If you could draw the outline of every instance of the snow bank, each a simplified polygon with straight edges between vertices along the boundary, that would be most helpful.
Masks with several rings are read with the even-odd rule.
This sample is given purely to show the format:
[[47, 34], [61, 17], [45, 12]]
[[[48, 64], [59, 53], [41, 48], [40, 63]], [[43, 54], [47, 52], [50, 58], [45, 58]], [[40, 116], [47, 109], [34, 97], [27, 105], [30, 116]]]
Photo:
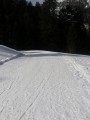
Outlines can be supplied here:
[[16, 58], [22, 56], [23, 54], [23, 53], [18, 51], [5, 46], [1, 45], [0, 46], [0, 65], [4, 64], [4, 63]]

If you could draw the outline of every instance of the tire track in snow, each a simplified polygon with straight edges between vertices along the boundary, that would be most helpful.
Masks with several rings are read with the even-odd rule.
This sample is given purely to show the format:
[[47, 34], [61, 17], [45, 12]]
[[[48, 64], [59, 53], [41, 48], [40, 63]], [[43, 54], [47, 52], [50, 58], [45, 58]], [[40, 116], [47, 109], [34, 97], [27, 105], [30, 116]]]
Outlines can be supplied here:
[[[42, 76], [47, 78], [43, 78], [43, 79], [36, 90], [33, 97], [31, 97], [26, 101], [25, 106], [26, 108], [22, 107], [21, 109], [24, 110], [23, 112], [22, 115], [20, 115], [20, 117], [18, 117], [19, 118], [19, 120], [21, 120], [28, 110], [32, 107], [32, 105], [36, 102], [37, 99], [39, 98], [39, 97], [47, 83], [48, 82], [52, 74], [51, 67], [49, 66], [48, 70], [45, 70], [46, 71], [46, 74], [44, 72], [45, 76]], [[43, 74], [44, 70], [40, 73]], [[47, 74], [47, 77], [46, 77], [46, 74]], [[29, 105], [28, 105], [29, 102]], [[51, 71], [51, 72], [50, 71]], [[48, 74], [47, 73], [48, 73]], [[39, 76], [40, 76], [40, 75]]]
[[[28, 65], [30, 64], [30, 63], [24, 68], [24, 65], [20, 66], [23, 69], [20, 71], [19, 71], [20, 76], [21, 76], [20, 72], [22, 72], [25, 68], [25, 74], [23, 74], [23, 77], [15, 79], [15, 84], [14, 82], [12, 87], [11, 85], [9, 92], [8, 90], [8, 94], [5, 98], [5, 93], [2, 100], [0, 97], [1, 103], [4, 102], [3, 105], [1, 112], [0, 119], [1, 120], [37, 120], [35, 119], [42, 120], [75, 120], [80, 119], [85, 120], [89, 120], [89, 108], [85, 107], [87, 106], [86, 102], [82, 103], [81, 98], [83, 95], [85, 99], [84, 94], [80, 91], [82, 93], [78, 93], [78, 90], [75, 90], [79, 88], [78, 83], [78, 82], [73, 80], [75, 76], [74, 76], [77, 71], [81, 72], [80, 74], [83, 80], [83, 75], [85, 78], [84, 69], [82, 73], [82, 67], [79, 64], [79, 68], [77, 62], [74, 63], [74, 59], [71, 58], [66, 56], [67, 57], [59, 56], [61, 57], [56, 57], [52, 56], [54, 57], [48, 57], [40, 58], [40, 57], [35, 60], [38, 62], [31, 62], [35, 65], [31, 67], [30, 70], [26, 71], [26, 68], [30, 69]], [[40, 113], [40, 117], [38, 116], [37, 111], [39, 111]], [[26, 113], [31, 114], [32, 118]], [[25, 78], [30, 75], [30, 78]], [[19, 70], [21, 69], [17, 69], [13, 72]], [[24, 118], [26, 114], [26, 119], [24, 119]], [[27, 97], [24, 99], [25, 95]], [[40, 112], [40, 108], [41, 106], [41, 110]], [[28, 62], [30, 62], [29, 61], [25, 60]], [[72, 71], [73, 75], [71, 73]]]
[[[44, 105], [44, 107], [46, 110], [46, 112], [45, 114], [43, 113], [46, 117], [44, 115], [43, 120], [55, 120], [60, 119], [71, 120], [75, 119], [76, 120], [79, 118], [83, 120], [86, 119], [90, 118], [89, 115], [89, 107], [85, 107], [85, 105], [87, 105], [86, 101], [83, 101], [83, 103], [81, 99], [83, 95], [85, 99], [85, 97], [83, 93], [80, 93], [79, 95], [79, 86], [77, 87], [78, 86], [74, 87], [76, 86], [74, 85], [78, 85], [77, 81], [73, 81], [73, 75], [71, 79], [71, 72], [67, 69], [71, 67], [67, 65], [66, 62], [64, 63], [60, 56], [60, 62], [59, 59], [56, 57], [52, 57], [51, 60], [49, 59], [53, 67], [53, 70], [50, 65], [49, 67], [49, 62], [47, 60], [47, 64], [48, 68], [45, 70], [48, 72], [46, 72], [47, 76], [50, 75], [50, 71], [54, 72], [53, 73], [53, 76], [51, 72], [51, 75], [49, 79], [48, 79], [50, 82], [51, 83], [53, 79], [53, 86], [58, 84], [59, 82], [58, 89], [56, 87], [56, 92], [55, 90], [52, 91], [56, 94], [51, 93], [52, 97], [51, 95], [50, 101], [52, 106], [51, 105], [51, 109], [48, 108], [48, 103]], [[46, 91], [44, 90], [45, 88], [49, 93], [49, 88], [48, 91], [47, 88], [46, 84], [48, 83], [48, 80], [47, 83], [44, 81], [42, 82], [41, 80], [41, 82], [35, 91], [35, 93], [28, 99], [27, 100], [23, 106], [21, 107], [22, 111], [20, 113], [18, 117], [14, 118], [14, 120], [18, 119], [20, 120], [24, 119], [25, 114], [29, 111], [28, 110], [32, 109], [35, 103], [38, 104], [37, 101], [42, 100], [41, 98]], [[73, 66], [74, 71], [77, 72], [78, 68], [77, 67], [77, 71], [73, 65], [73, 60], [69, 65]], [[41, 75], [44, 71], [44, 69], [43, 68], [41, 74], [38, 75], [35, 81], [37, 80], [39, 76], [43, 79]], [[35, 118], [35, 110], [33, 114], [33, 119], [37, 119], [39, 117]], [[60, 97], [60, 101], [58, 101], [58, 96]], [[48, 92], [48, 97], [50, 97], [50, 92], [49, 94]], [[45, 85], [43, 88], [42, 84], [43, 86], [45, 82]], [[47, 102], [47, 98], [46, 100], [44, 96], [43, 100], [44, 98]], [[50, 117], [50, 112], [51, 114], [52, 117]], [[29, 119], [31, 118], [27, 118], [25, 120]], [[55, 87], [52, 87], [52, 89], [55, 88]], [[45, 112], [45, 110], [44, 109], [43, 111]], [[43, 63], [45, 63], [44, 60]], [[83, 74], [82, 72], [81, 76]], [[58, 81], [59, 78], [60, 81]], [[56, 79], [57, 81], [57, 82], [56, 84]], [[78, 90], [76, 90], [77, 88], [78, 88]], [[78, 96], [81, 95], [81, 97]], [[42, 104], [41, 108], [43, 106]], [[48, 69], [49, 68], [50, 67], [50, 69]], [[58, 91], [58, 95], [57, 93]], [[47, 111], [48, 109], [48, 113]], [[42, 114], [42, 112], [40, 113]], [[46, 67], [46, 64], [45, 65]], [[81, 72], [81, 69], [80, 70]], [[77, 84], [74, 84], [75, 83]], [[60, 87], [62, 88], [59, 88]], [[53, 96], [54, 95], [54, 98]], [[83, 115], [84, 114], [86, 115]]]
[[10, 87], [8, 87], [1, 92], [0, 95], [1, 96], [5, 91], [10, 90], [13, 84], [13, 82], [11, 82], [9, 86]]
[[[51, 115], [52, 117], [54, 113], [54, 116], [56, 113], [57, 116], [61, 113], [57, 113], [57, 110], [56, 112], [55, 108], [53, 104], [56, 104], [56, 102], [52, 100], [53, 98], [52, 90], [51, 91], [52, 86], [53, 85], [49, 83], [55, 82], [53, 84], [54, 88], [55, 86], [56, 86], [56, 89], [57, 87], [56, 85], [57, 85], [57, 83], [59, 87], [59, 81], [60, 82], [62, 81], [59, 80], [60, 78], [61, 73], [62, 75], [61, 68], [62, 70], [61, 65], [63, 63], [61, 57], [59, 61], [59, 58], [56, 58], [52, 57], [51, 60], [49, 59], [51, 65], [50, 68], [51, 75], [48, 82], [47, 82], [45, 86], [39, 95], [39, 97], [35, 100], [39, 99], [37, 100], [40, 101], [42, 104], [42, 99], [41, 98], [45, 99], [46, 103], [42, 105], [45, 106], [46, 106], [47, 111], [48, 109], [48, 114], [49, 116], [51, 111], [52, 115]], [[31, 118], [27, 118], [30, 116], [26, 117], [25, 115], [26, 113], [19, 119], [22, 120], [26, 120], [30, 119], [31, 120]], [[49, 99], [50, 103], [49, 101], [50, 106], [50, 108], [48, 104], [48, 107], [47, 104], [46, 105], [48, 99], [46, 98], [47, 96], [48, 95]], [[30, 112], [32, 108], [33, 110], [33, 106], [31, 106], [27, 111], [30, 115], [29, 110]], [[43, 120], [48, 120], [46, 119], [51, 120], [53, 119], [54, 120], [53, 116], [52, 119], [50, 119], [44, 116], [45, 117], [41, 120], [45, 119]], [[35, 119], [38, 117], [35, 118], [35, 114], [33, 117], [33, 119]], [[43, 94], [47, 94], [46, 96], [43, 96]], [[56, 91], [56, 95], [57, 97], [57, 93]], [[35, 104], [38, 105], [38, 103]], [[64, 79], [63, 81], [65, 82]], [[53, 101], [54, 103], [51, 102]], [[47, 64], [49, 64], [48, 62]], [[54, 89], [53, 87], [53, 91]], [[61, 63], [58, 63], [59, 62]], [[47, 72], [48, 74], [48, 71]], [[47, 93], [48, 91], [48, 94]]]
[[[19, 70], [16, 70], [16, 74], [18, 74], [17, 79], [14, 81], [14, 84], [12, 88], [12, 84], [13, 82], [10, 84], [9, 89], [11, 91], [7, 91], [9, 90], [7, 89], [6, 93], [2, 94], [4, 95], [2, 96], [0, 96], [0, 101], [2, 97], [3, 99], [4, 96], [4, 100], [5, 100], [5, 98], [9, 97], [6, 95], [10, 94], [10, 92], [14, 91], [14, 88], [15, 90], [18, 85], [18, 88], [21, 82], [22, 84], [23, 80], [23, 76], [25, 75], [22, 75], [22, 78], [19, 74], [21, 74], [17, 71]], [[34, 66], [36, 66], [37, 63], [35, 63], [32, 69], [30, 70], [33, 71], [34, 70]], [[37, 74], [38, 72], [38, 67], [37, 69]], [[20, 76], [20, 80], [19, 81], [19, 76]], [[39, 69], [40, 69], [40, 68], [39, 67]], [[13, 72], [13, 74], [14, 74], [14, 73]], [[12, 74], [11, 73], [11, 75], [12, 75]], [[32, 73], [32, 75], [33, 75], [33, 74]], [[33, 79], [33, 76], [32, 77]], [[14, 79], [14, 78], [13, 77], [13, 79]]]
[[[19, 120], [21, 120], [26, 113], [34, 103], [38, 98], [39, 96], [42, 92], [42, 90], [45, 86], [50, 78], [51, 74], [46, 81], [45, 83], [42, 82], [37, 89], [38, 90], [34, 93], [36, 94], [29, 106], [28, 106], [26, 110], [24, 108], [25, 112], [20, 116]], [[37, 91], [38, 91], [38, 92], [37, 93]]]
[[[35, 70], [34, 70], [34, 74], [33, 74], [32, 78], [29, 79], [32, 79], [32, 82], [33, 82], [33, 79], [35, 79], [35, 83], [37, 78], [40, 77], [40, 76], [43, 75], [42, 77], [43, 79], [40, 84], [38, 85], [38, 88], [36, 89], [35, 93], [34, 93], [35, 95], [34, 95], [34, 98], [33, 98], [33, 96], [31, 97], [31, 99], [33, 99], [33, 101], [31, 100], [34, 103], [34, 99], [36, 100], [36, 98], [39, 96], [39, 93], [42, 90], [40, 88], [42, 88], [43, 89], [44, 86], [45, 86], [45, 80], [47, 80], [47, 78], [44, 78], [45, 77], [44, 73], [46, 74], [47, 72], [48, 71], [48, 76], [50, 74], [48, 70], [44, 70], [45, 67], [46, 67], [47, 61], [46, 64], [44, 65], [44, 67], [42, 65], [45, 62], [40, 60], [40, 63], [36, 71], [37, 71], [37, 73], [35, 73]], [[4, 107], [2, 108], [3, 112], [2, 111], [3, 115], [2, 116], [4, 115], [4, 112], [7, 107], [9, 107], [10, 104], [9, 103], [11, 103], [13, 101], [13, 99], [15, 99], [15, 98], [17, 95], [20, 95], [18, 93], [15, 93], [14, 89], [17, 89], [17, 88], [14, 88], [14, 89], [12, 88], [12, 89], [7, 97], [5, 96], [6, 100], [8, 100], [8, 104], [5, 106], [5, 109], [3, 109]], [[27, 103], [27, 106], [28, 106], [28, 103], [30, 98], [27, 99], [27, 101], [24, 104], [26, 106]], [[11, 98], [12, 95], [11, 94], [14, 94], [15, 97]], [[30, 81], [27, 83], [26, 88], [24, 87], [26, 89], [28, 84], [29, 84]], [[43, 73], [41, 72], [42, 71], [42, 67], [43, 67]], [[22, 94], [19, 90], [19, 93]], [[21, 111], [23, 108], [21, 108]], [[17, 118], [14, 119], [16, 120]], [[34, 67], [34, 69], [36, 68]], [[36, 75], [36, 74], [38, 74]], [[26, 81], [25, 82], [26, 83]], [[37, 91], [39, 91], [37, 92]], [[36, 94], [38, 94], [36, 95]], [[49, 67], [48, 67], [49, 68]], [[40, 69], [41, 69], [41, 70]], [[40, 75], [41, 74], [41, 75]], [[27, 76], [27, 75], [26, 76]], [[20, 109], [19, 109], [20, 110]], [[17, 115], [16, 115], [17, 116]]]
[[[19, 83], [21, 83], [23, 85], [23, 82], [25, 82], [25, 85], [28, 85], [28, 81], [27, 82], [24, 80], [24, 81], [21, 81], [22, 79], [19, 81], [19, 83], [16, 82], [16, 85], [12, 89], [11, 86], [9, 88], [11, 89], [9, 91], [7, 90], [8, 93], [7, 94], [5, 93], [5, 94], [3, 94], [3, 97], [2, 96], [0, 96], [1, 98], [0, 98], [0, 104], [2, 104], [2, 109], [0, 109], [0, 111], [2, 111], [6, 109], [3, 109], [3, 108], [6, 108], [7, 107], [7, 104], [4, 104], [4, 106], [3, 106], [3, 102], [8, 100], [8, 104], [10, 103], [10, 101], [12, 101], [12, 99], [15, 99], [16, 96], [20, 94], [17, 94], [18, 91], [20, 92], [19, 90], [19, 86], [20, 84]], [[41, 62], [41, 65], [39, 64], [39, 66], [37, 67], [36, 71], [34, 70], [34, 74], [32, 74], [32, 78], [34, 78], [34, 74], [36, 74], [37, 73], [38, 74], [38, 70], [40, 70], [40, 68], [42, 64], [42, 62]], [[35, 64], [34, 64], [35, 66], [33, 66], [33, 69], [30, 70], [33, 71], [33, 69], [35, 69], [35, 66], [36, 66], [37, 62], [35, 62]], [[14, 95], [14, 97], [11, 98], [11, 96], [13, 96]], [[15, 91], [17, 91], [16, 93]], [[35, 73], [35, 72], [37, 72]], [[17, 85], [17, 84], [19, 84]], [[18, 87], [16, 88], [16, 87]], [[18, 89], [17, 89], [18, 88]], [[5, 94], [6, 94], [6, 95]], [[4, 107], [5, 106], [5, 107]]]

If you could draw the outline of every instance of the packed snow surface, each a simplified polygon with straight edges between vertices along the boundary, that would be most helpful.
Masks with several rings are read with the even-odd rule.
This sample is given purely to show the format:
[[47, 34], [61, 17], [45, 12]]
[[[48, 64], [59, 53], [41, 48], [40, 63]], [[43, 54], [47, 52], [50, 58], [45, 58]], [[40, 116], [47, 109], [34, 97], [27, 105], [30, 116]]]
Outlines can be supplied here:
[[0, 62], [3, 64], [0, 64], [0, 120], [90, 120], [90, 56], [78, 55], [66, 54], [62, 53], [45, 51], [25, 51], [21, 52], [8, 48], [4, 46], [0, 46]]

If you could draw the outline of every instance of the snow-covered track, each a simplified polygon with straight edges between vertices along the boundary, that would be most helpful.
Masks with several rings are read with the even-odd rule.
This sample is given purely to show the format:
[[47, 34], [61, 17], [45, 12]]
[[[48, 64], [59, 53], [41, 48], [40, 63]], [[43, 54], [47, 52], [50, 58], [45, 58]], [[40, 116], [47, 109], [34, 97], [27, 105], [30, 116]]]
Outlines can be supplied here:
[[[90, 57], [88, 56], [74, 55], [54, 52], [44, 51], [23, 51], [19, 53], [21, 53], [22, 57], [18, 57], [18, 59], [14, 59], [0, 66], [0, 120], [90, 120], [90, 74], [89, 76], [90, 70]], [[11, 49], [8, 53], [11, 58]], [[13, 53], [12, 51], [12, 55], [18, 55], [18, 53]], [[5, 50], [3, 53], [5, 54]]]

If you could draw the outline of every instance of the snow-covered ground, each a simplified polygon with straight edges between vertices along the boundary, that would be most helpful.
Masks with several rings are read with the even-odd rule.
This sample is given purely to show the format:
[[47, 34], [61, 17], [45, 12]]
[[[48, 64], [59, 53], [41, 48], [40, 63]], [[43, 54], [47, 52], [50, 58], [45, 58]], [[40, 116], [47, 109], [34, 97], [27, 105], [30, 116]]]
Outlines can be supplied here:
[[22, 55], [24, 54], [20, 52], [15, 50], [2, 45], [0, 45], [0, 65], [5, 63], [6, 62], [7, 62], [18, 57], [24, 56]]
[[25, 51], [21, 52], [8, 48], [4, 46], [0, 46], [0, 64], [0, 77], [0, 120], [90, 120], [90, 57], [88, 56], [67, 54], [54, 52], [44, 51]]

